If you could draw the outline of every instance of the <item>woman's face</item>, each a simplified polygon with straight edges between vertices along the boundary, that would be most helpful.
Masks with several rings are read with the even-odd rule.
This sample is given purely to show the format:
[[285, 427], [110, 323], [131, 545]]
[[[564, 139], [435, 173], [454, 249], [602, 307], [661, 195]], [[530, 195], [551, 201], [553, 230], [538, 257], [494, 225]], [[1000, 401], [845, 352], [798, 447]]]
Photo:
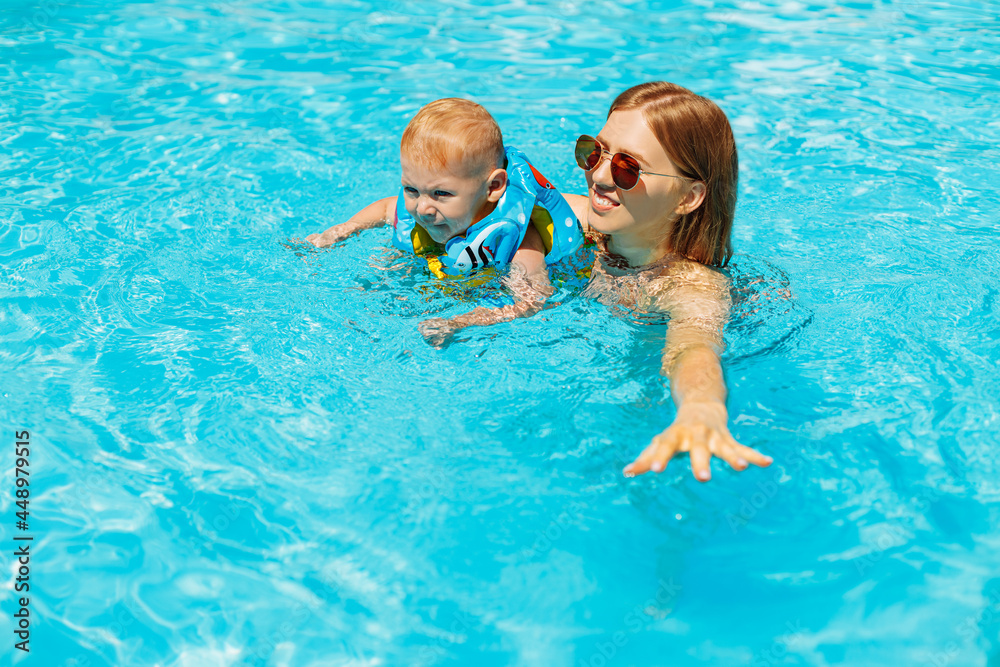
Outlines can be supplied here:
[[[664, 241], [669, 224], [681, 214], [698, 206], [691, 206], [692, 196], [700, 203], [701, 197], [692, 192], [692, 181], [643, 173], [634, 188], [626, 191], [617, 188], [612, 180], [609, 155], [605, 155], [597, 167], [586, 174], [590, 204], [587, 221], [591, 228], [624, 241], [647, 244], [651, 249]], [[629, 154], [638, 161], [642, 170], [660, 174], [681, 175], [646, 122], [640, 109], [614, 111], [596, 138], [612, 154], [620, 152]]]

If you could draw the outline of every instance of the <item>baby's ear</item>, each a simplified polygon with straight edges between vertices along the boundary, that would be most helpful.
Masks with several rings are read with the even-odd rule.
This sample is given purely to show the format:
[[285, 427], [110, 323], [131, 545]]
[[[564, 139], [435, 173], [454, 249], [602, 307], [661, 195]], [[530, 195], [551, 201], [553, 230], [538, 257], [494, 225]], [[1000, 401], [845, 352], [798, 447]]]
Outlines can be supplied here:
[[488, 176], [488, 190], [487, 199], [491, 202], [498, 202], [504, 193], [508, 184], [508, 175], [505, 169], [496, 169]]

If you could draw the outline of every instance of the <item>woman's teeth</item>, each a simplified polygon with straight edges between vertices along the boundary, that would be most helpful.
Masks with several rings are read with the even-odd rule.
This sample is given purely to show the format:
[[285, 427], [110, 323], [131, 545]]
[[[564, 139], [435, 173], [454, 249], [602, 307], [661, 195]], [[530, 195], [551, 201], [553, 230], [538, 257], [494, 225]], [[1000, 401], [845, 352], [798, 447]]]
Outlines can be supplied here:
[[600, 206], [609, 207], [618, 205], [618, 203], [594, 191], [594, 198], [595, 202]]

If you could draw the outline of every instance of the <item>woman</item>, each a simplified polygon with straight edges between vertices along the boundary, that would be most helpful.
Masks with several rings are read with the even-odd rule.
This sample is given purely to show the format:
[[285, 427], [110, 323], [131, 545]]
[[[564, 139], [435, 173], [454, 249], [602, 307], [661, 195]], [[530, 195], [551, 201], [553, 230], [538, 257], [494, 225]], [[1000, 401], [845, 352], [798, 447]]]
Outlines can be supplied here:
[[662, 371], [668, 377], [677, 411], [673, 424], [657, 437], [624, 471], [627, 476], [662, 471], [677, 453], [688, 452], [696, 479], [709, 481], [711, 456], [718, 456], [740, 471], [750, 463], [767, 467], [773, 459], [735, 441], [727, 430], [726, 388], [720, 361], [723, 345], [722, 330], [729, 308], [729, 281], [719, 270], [732, 256], [730, 236], [737, 194], [737, 153], [730, 125], [724, 113], [714, 103], [677, 85], [654, 81], [631, 88], [617, 97], [597, 138], [582, 135], [576, 146], [577, 161], [586, 172], [588, 196], [566, 196], [585, 228], [597, 241], [599, 251], [588, 290], [598, 298], [646, 311], [655, 310], [670, 314]]

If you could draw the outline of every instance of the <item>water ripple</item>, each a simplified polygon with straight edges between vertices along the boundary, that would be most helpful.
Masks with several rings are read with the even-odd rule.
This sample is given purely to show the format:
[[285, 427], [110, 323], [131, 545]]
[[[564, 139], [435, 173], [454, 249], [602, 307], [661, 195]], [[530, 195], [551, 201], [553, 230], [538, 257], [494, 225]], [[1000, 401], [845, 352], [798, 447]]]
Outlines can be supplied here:
[[[991, 610], [998, 478], [993, 451], [1000, 425], [996, 164], [998, 160], [996, 7], [978, 0], [809, 5], [798, 2], [506, 2], [484, 7], [457, 0], [416, 5], [308, 0], [168, 2], [14, 2], [0, 19], [0, 322], [5, 424], [28, 424], [36, 438], [41, 589], [32, 599], [46, 627], [43, 663], [100, 665], [331, 664], [604, 664], [652, 664], [743, 664], [784, 659], [805, 664], [978, 664], [998, 654]], [[741, 179], [726, 364], [733, 435], [776, 457], [772, 468], [735, 474], [718, 465], [711, 485], [695, 483], [683, 458], [659, 475], [627, 480], [619, 472], [674, 416], [659, 370], [665, 325], [614, 311], [580, 294], [589, 254], [556, 276], [555, 304], [532, 318], [468, 332], [446, 350], [430, 349], [416, 329], [422, 318], [460, 313], [482, 299], [509, 299], [501, 283], [443, 285], [375, 230], [322, 252], [295, 241], [398, 189], [398, 137], [416, 108], [439, 96], [471, 96], [486, 105], [515, 143], [565, 192], [583, 192], [585, 180], [568, 153], [577, 134], [598, 130], [613, 96], [632, 83], [665, 77], [716, 99], [731, 118], [740, 149]]]

